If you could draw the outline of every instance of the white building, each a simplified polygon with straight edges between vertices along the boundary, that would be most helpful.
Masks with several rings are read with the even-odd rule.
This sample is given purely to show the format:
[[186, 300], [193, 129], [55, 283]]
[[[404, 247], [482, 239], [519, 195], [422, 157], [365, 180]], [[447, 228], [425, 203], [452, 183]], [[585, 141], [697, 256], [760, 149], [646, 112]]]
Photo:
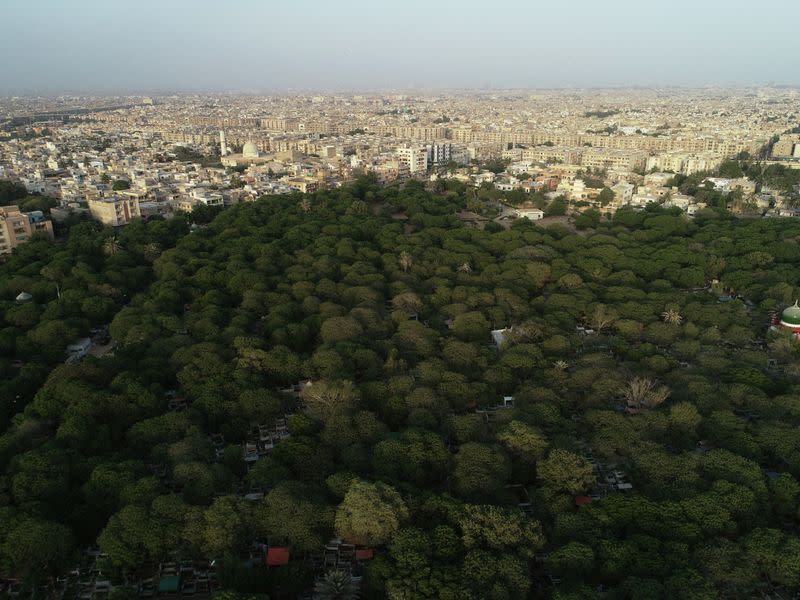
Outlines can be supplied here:
[[468, 164], [470, 159], [468, 150], [464, 145], [449, 143], [451, 142], [434, 142], [426, 145], [427, 163], [428, 167], [441, 167], [445, 166], [452, 161], [461, 165]]
[[535, 208], [518, 208], [514, 210], [518, 218], [526, 218], [533, 221], [542, 219], [544, 217], [544, 213], [541, 209]]
[[428, 167], [428, 154], [425, 147], [401, 147], [397, 149], [396, 154], [399, 160], [408, 166], [411, 174], [423, 173], [427, 171]]

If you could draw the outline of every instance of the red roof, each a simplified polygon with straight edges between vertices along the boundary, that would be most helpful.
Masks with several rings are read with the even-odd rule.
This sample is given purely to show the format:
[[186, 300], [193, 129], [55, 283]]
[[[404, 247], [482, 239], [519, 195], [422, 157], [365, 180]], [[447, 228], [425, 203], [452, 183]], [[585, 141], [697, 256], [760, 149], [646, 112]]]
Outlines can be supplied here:
[[268, 549], [266, 562], [268, 566], [278, 566], [287, 564], [289, 560], [289, 549], [286, 547], [271, 547]]
[[575, 498], [575, 502], [576, 506], [581, 506], [589, 504], [593, 501], [592, 500], [590, 496], [576, 496]]
[[370, 548], [365, 548], [363, 549], [356, 549], [355, 556], [356, 560], [360, 561], [373, 560], [373, 550]]

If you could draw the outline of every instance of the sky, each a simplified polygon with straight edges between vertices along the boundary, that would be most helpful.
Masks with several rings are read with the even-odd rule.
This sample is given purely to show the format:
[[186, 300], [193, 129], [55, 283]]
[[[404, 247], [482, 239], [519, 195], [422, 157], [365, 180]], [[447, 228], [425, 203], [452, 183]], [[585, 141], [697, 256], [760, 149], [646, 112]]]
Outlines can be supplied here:
[[140, 0], [0, 0], [0, 17], [4, 25], [0, 40], [0, 94], [63, 93], [267, 92], [479, 88], [554, 88], [575, 87], [800, 85], [800, 0], [745, 1], [741, 0], [547, 0]]

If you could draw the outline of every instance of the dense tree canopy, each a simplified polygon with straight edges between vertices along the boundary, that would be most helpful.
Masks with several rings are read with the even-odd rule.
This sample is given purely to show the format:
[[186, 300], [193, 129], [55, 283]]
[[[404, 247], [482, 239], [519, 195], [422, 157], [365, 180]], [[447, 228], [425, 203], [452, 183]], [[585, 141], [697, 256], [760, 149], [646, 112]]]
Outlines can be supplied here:
[[[800, 569], [800, 396], [797, 341], [768, 329], [772, 314], [800, 297], [800, 223], [787, 219], [735, 220], [714, 213], [694, 219], [656, 207], [618, 211], [612, 221], [588, 218], [579, 234], [562, 225], [543, 228], [525, 220], [483, 230], [465, 226], [456, 216], [475, 195], [452, 181], [432, 193], [418, 183], [380, 188], [367, 179], [338, 190], [270, 197], [203, 218], [190, 234], [184, 218], [133, 224], [116, 233], [89, 223], [73, 227], [64, 245], [34, 239], [0, 264], [0, 398], [3, 403], [0, 568], [37, 585], [67, 568], [76, 548], [99, 541], [114, 577], [170, 555], [215, 558], [235, 570], [254, 542], [288, 547], [294, 560], [258, 580], [230, 577], [227, 584], [244, 593], [314, 589], [309, 563], [333, 536], [376, 550], [364, 573], [368, 598], [588, 598], [599, 585], [614, 598], [741, 597], [797, 588]], [[116, 347], [105, 356], [63, 365], [65, 344], [108, 322]], [[319, 590], [351, 589], [346, 576], [319, 577]], [[22, 290], [34, 296], [27, 303], [15, 301]]]

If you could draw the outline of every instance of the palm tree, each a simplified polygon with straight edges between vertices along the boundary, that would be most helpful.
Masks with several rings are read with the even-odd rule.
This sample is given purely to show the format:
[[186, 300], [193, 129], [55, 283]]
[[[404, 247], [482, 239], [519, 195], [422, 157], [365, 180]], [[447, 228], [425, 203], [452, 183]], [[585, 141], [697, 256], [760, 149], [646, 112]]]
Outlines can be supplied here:
[[122, 248], [116, 236], [112, 236], [105, 241], [103, 245], [103, 252], [108, 256], [113, 256], [119, 252]]
[[404, 251], [399, 255], [399, 264], [401, 268], [406, 273], [411, 266], [412, 266], [413, 262], [411, 255]]
[[597, 303], [589, 321], [594, 330], [600, 331], [612, 325], [617, 320], [617, 315], [614, 310], [603, 304], [598, 304]]
[[305, 213], [306, 213], [310, 212], [311, 208], [311, 204], [309, 200], [305, 198], [301, 201], [300, 206], [301, 210]]
[[562, 360], [556, 360], [554, 364], [554, 368], [559, 371], [564, 371], [568, 368], [568, 364], [566, 361]]
[[639, 377], [635, 377], [628, 381], [622, 392], [624, 398], [629, 408], [635, 409], [642, 408], [653, 408], [663, 403], [670, 396], [670, 390], [665, 385], [658, 386], [656, 381], [647, 378]]
[[458, 267], [457, 271], [461, 273], [464, 273], [469, 274], [472, 270], [470, 265], [469, 262], [464, 262]]
[[157, 243], [149, 243], [144, 246], [143, 251], [144, 258], [149, 262], [153, 262], [160, 256], [161, 252], [161, 246]]
[[343, 571], [339, 570], [334, 570], [326, 573], [323, 579], [315, 584], [314, 595], [314, 600], [357, 600], [360, 595], [358, 587], [352, 580], [351, 576]]
[[668, 309], [662, 313], [662, 317], [665, 323], [676, 325], [680, 325], [683, 319], [679, 312], [674, 309]]

